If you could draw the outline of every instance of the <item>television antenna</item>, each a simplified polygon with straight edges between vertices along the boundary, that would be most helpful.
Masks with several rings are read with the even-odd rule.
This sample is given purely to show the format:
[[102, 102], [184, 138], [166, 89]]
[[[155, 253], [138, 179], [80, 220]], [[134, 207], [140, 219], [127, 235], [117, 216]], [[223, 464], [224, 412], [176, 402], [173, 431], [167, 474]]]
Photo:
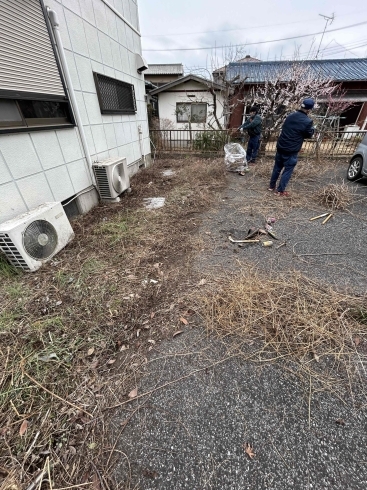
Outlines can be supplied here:
[[318, 49], [316, 54], [315, 59], [317, 59], [321, 46], [324, 35], [329, 24], [331, 25], [334, 20], [335, 16], [334, 12], [331, 17], [323, 14], [319, 14], [319, 16], [323, 17], [326, 22], [325, 25], [324, 30], [322, 34]]

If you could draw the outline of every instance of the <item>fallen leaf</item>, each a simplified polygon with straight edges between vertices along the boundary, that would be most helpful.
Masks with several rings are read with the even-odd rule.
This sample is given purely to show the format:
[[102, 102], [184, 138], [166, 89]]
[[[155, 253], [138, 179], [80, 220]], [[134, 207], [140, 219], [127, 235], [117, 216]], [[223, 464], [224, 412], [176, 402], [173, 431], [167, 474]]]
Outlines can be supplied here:
[[128, 397], [131, 398], [135, 398], [137, 396], [137, 392], [138, 392], [137, 388], [133, 389], [129, 394]]
[[115, 359], [111, 359], [107, 361], [107, 364], [110, 365], [114, 364], [116, 361]]
[[136, 336], [139, 337], [141, 329], [138, 329], [136, 333]]
[[183, 316], [182, 318], [181, 316], [180, 321], [186, 325], [188, 324], [188, 322]]
[[126, 345], [122, 345], [120, 349], [120, 352], [127, 350], [127, 349]]
[[255, 457], [255, 453], [253, 451], [253, 447], [248, 443], [247, 442], [244, 446], [245, 453], [249, 456], [250, 459], [253, 459]]
[[316, 362], [319, 362], [319, 356], [314, 352], [313, 351], [314, 358]]
[[62, 301], [57, 301], [56, 304], [56, 306], [58, 306], [62, 304]]
[[150, 318], [152, 318], [150, 319], [154, 318], [155, 314], [155, 312], [151, 312]]
[[175, 337], [178, 335], [183, 333], [183, 330], [178, 330], [180, 331], [176, 331], [173, 335], [172, 337], [174, 338]]
[[355, 345], [358, 346], [360, 344], [361, 340], [359, 337], [356, 337], [354, 340]]
[[98, 363], [98, 359], [96, 359], [88, 366], [92, 369], [95, 369], [97, 367]]
[[20, 428], [19, 432], [20, 436], [23, 436], [25, 433], [28, 427], [28, 421], [26, 420], [24, 420], [21, 425]]
[[87, 353], [88, 356], [91, 356], [94, 352], [94, 347], [93, 347], [89, 349]]
[[205, 285], [207, 283], [206, 279], [201, 279], [198, 284], [200, 286]]
[[69, 453], [72, 455], [76, 455], [77, 452], [75, 447], [73, 446], [69, 446]]

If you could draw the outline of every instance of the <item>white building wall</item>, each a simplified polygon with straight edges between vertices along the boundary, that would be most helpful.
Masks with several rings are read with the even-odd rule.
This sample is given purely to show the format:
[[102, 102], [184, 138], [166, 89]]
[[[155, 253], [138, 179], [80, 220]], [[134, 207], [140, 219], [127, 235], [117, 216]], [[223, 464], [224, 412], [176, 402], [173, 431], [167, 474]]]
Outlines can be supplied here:
[[[203, 103], [208, 103], [207, 114], [207, 122], [214, 122], [213, 126], [216, 127], [212, 113], [213, 113], [213, 97], [206, 89], [204, 85], [194, 81], [190, 81], [174, 87], [169, 91], [158, 93], [159, 116], [162, 129], [166, 129], [164, 126], [167, 121], [163, 120], [169, 120], [171, 129], [186, 129], [188, 124], [187, 122], [177, 122], [176, 109], [176, 103], [188, 103], [192, 102]], [[224, 125], [223, 107], [224, 100], [223, 96], [220, 92], [216, 92], [217, 96], [217, 108], [216, 112], [219, 122]], [[200, 123], [192, 123], [192, 129], [202, 129], [209, 126]]]
[[[149, 134], [146, 106], [144, 99], [145, 91], [144, 78], [136, 70], [135, 53], [141, 54], [140, 37], [101, 0], [44, 0], [44, 4], [57, 12], [60, 23], [60, 30], [92, 161], [101, 161], [106, 158], [119, 156], [127, 158], [130, 174], [136, 173], [142, 156], [141, 145], [145, 155], [150, 153]], [[92, 182], [77, 128], [45, 130], [0, 135], [0, 223], [12, 218], [46, 201], [62, 201], [89, 187]], [[137, 108], [136, 115], [101, 115], [92, 70], [134, 85]], [[139, 31], [137, 3], [133, 0], [109, 0], [110, 4]], [[139, 139], [138, 126], [142, 129], [142, 146]]]

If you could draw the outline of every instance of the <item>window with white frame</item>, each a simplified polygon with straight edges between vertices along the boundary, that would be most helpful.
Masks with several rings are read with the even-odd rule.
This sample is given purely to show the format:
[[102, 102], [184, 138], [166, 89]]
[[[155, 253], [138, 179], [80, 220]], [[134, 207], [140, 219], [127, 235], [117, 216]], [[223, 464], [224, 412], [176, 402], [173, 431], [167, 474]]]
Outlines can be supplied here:
[[176, 103], [176, 108], [177, 122], [205, 123], [207, 118], [207, 103], [188, 103]]

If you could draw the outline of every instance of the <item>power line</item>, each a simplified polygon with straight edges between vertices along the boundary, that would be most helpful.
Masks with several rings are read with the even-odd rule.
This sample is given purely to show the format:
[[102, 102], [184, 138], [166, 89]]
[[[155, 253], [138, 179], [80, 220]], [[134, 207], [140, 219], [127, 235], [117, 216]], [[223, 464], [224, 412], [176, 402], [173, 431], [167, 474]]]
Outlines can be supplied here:
[[[243, 43], [235, 45], [214, 46], [208, 47], [184, 48], [158, 49], [143, 49], [143, 51], [148, 52], [159, 52], [182, 51], [191, 51], [204, 50], [219, 49], [232, 48], [244, 46], [257, 45], [290, 40], [308, 37], [315, 36], [323, 33], [323, 31], [319, 32], [289, 37], [271, 40], [266, 41], [262, 41], [247, 43]], [[362, 22], [329, 30], [328, 33], [334, 32], [351, 28], [367, 24], [367, 21]]]
[[245, 30], [256, 29], [264, 27], [271, 27], [287, 25], [309, 22], [311, 22], [315, 20], [310, 18], [311, 19], [284, 23], [272, 24], [260, 25], [249, 27], [235, 28], [203, 31], [190, 32], [182, 33], [162, 34], [142, 35], [142, 38], [161, 37], [172, 37], [188, 35], [201, 34], [213, 33], [220, 32], [227, 32]]
[[[142, 35], [142, 38], [161, 37], [174, 37], [186, 35], [203, 34], [221, 32], [227, 32], [245, 30], [256, 29], [264, 27], [273, 27], [277, 26], [297, 24], [299, 23], [314, 22], [314, 18], [310, 19], [305, 19], [298, 21], [294, 21], [286, 23], [269, 24], [263, 25], [259, 25], [248, 27], [237, 28], [223, 29], [203, 31], [199, 31], [180, 33], [153, 34]], [[347, 14], [342, 14], [343, 18], [349, 16], [359, 14], [357, 13], [362, 13], [366, 12], [366, 9], [363, 10], [351, 12]]]

